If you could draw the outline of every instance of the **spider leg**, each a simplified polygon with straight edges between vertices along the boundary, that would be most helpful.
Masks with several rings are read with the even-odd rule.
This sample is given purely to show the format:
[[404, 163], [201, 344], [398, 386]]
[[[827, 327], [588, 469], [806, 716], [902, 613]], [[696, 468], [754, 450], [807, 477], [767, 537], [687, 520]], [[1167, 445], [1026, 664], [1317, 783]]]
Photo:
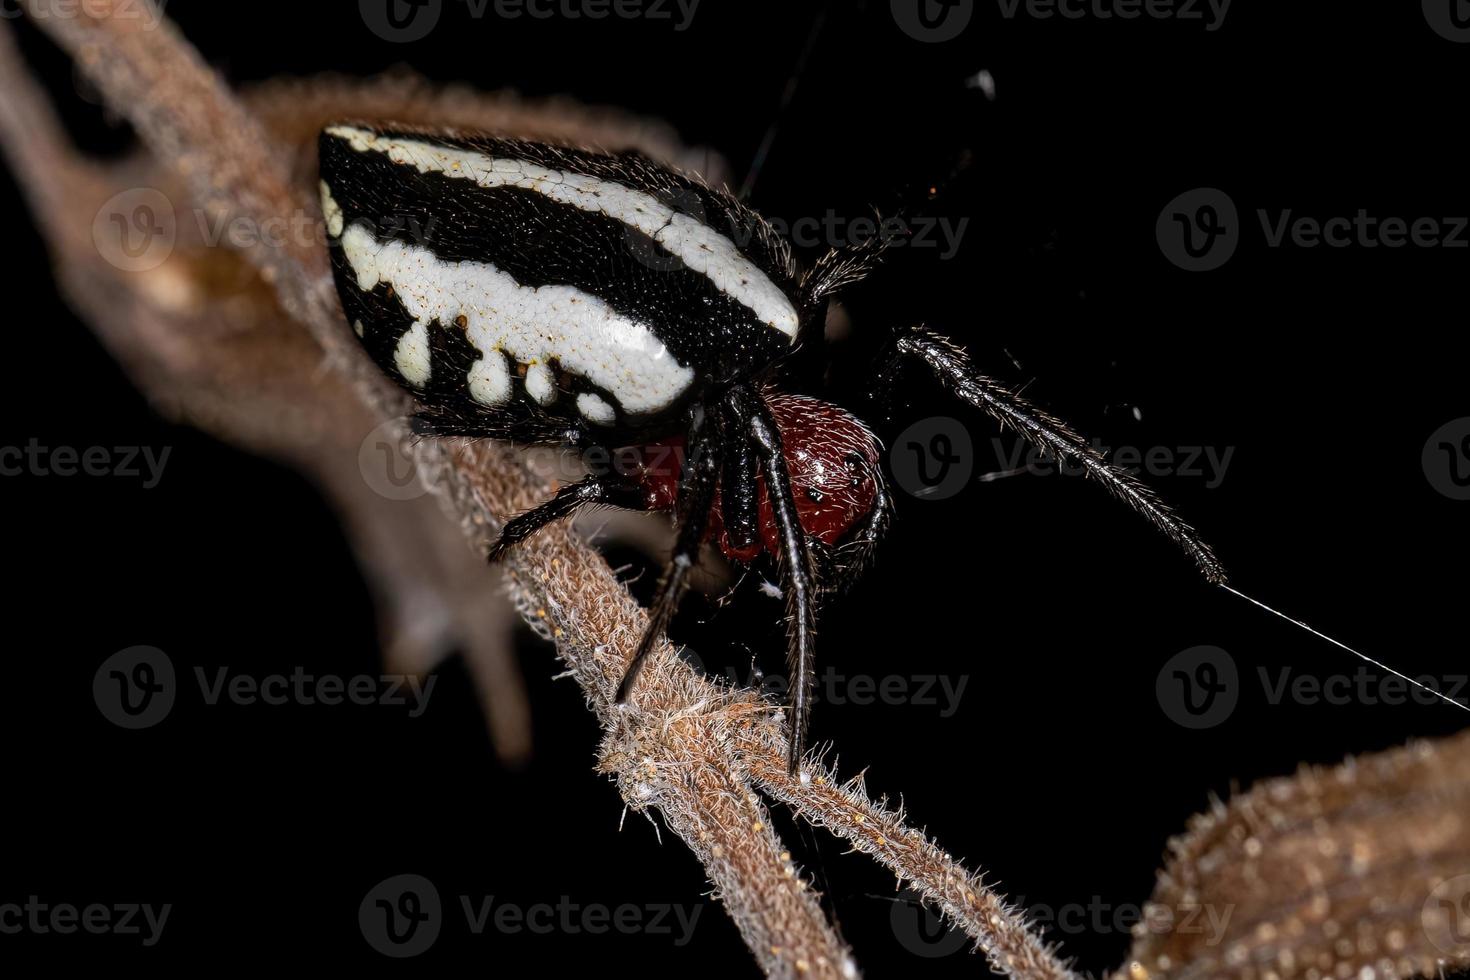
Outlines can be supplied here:
[[601, 505], [633, 510], [649, 510], [647, 495], [636, 486], [603, 476], [592, 476], [564, 486], [550, 499], [506, 522], [499, 537], [487, 555], [491, 564], [502, 560], [510, 549], [546, 526], [569, 517], [584, 507]]
[[836, 548], [830, 560], [830, 572], [824, 585], [824, 593], [834, 596], [844, 594], [860, 578], [871, 564], [878, 545], [886, 533], [893, 513], [893, 505], [888, 486], [880, 468], [876, 468], [869, 474], [875, 491], [873, 508], [864, 524], [853, 537]]
[[719, 427], [699, 405], [693, 411], [686, 440], [687, 454], [677, 488], [677, 534], [673, 555], [660, 580], [657, 593], [650, 610], [650, 623], [620, 683], [616, 697], [617, 702], [626, 701], [648, 656], [666, 629], [689, 583], [689, 576], [696, 563], [707, 526], [720, 471], [719, 460], [720, 449]]
[[899, 331], [880, 371], [878, 388], [886, 394], [892, 391], [894, 379], [908, 361], [920, 361], [949, 392], [1015, 430], [1042, 451], [1079, 463], [1112, 493], [1150, 521], [1190, 556], [1208, 581], [1218, 585], [1226, 580], [1226, 571], [1207, 544], [1202, 541], [1192, 527], [1177, 517], [1148, 487], [1129, 474], [1111, 464], [1071, 428], [995, 380], [977, 372], [966, 353], [948, 339], [919, 325]]
[[[758, 484], [756, 479], [759, 463], [749, 439], [744, 436], [745, 423], [741, 418], [726, 418], [721, 420], [732, 435], [726, 447], [721, 478], [721, 506], [723, 523], [730, 542], [737, 548], [745, 548], [757, 543], [759, 536]], [[727, 404], [724, 415], [736, 414]]]
[[804, 753], [815, 673], [814, 654], [818, 590], [815, 571], [804, 531], [799, 520], [779, 430], [764, 400], [754, 391], [737, 391], [733, 396], [736, 412], [748, 418], [749, 439], [760, 462], [780, 542], [779, 554], [788, 619], [788, 668], [791, 679], [791, 718], [788, 757], [789, 771], [795, 776]]

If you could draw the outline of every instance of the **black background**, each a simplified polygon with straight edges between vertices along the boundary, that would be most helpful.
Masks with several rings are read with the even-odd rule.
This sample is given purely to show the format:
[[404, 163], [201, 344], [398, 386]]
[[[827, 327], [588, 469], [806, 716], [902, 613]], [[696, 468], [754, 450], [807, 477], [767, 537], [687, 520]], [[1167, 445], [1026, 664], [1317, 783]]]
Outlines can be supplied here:
[[[1149, 479], [1216, 547], [1240, 587], [1413, 674], [1464, 675], [1466, 507], [1434, 490], [1420, 461], [1431, 432], [1466, 414], [1463, 248], [1268, 247], [1256, 212], [1444, 218], [1469, 213], [1461, 144], [1469, 49], [1436, 36], [1417, 5], [1235, 3], [1216, 31], [1200, 21], [1007, 18], [988, 0], [957, 40], [924, 44], [899, 30], [886, 2], [832, 7], [751, 201], [772, 217], [859, 216], [967, 148], [976, 162], [932, 211], [969, 222], [956, 257], [909, 247], [847, 302], [857, 338], [920, 319], [965, 341], [981, 365], [1110, 445], [1234, 449], [1218, 488], [1185, 473]], [[451, 913], [434, 949], [401, 967], [520, 974], [522, 966], [750, 975], [753, 967], [730, 920], [711, 902], [685, 947], [663, 934], [469, 934], [456, 897], [604, 906], [706, 902], [706, 881], [686, 848], [633, 814], [619, 833], [620, 799], [590, 768], [599, 731], [543, 644], [523, 635], [520, 656], [534, 702], [536, 758], [521, 772], [498, 766], [463, 665], [447, 663], [423, 718], [380, 707], [213, 707], [186, 698], [159, 727], [123, 732], [99, 715], [89, 690], [100, 661], [134, 643], [162, 647], [179, 669], [376, 674], [379, 654], [370, 603], [331, 511], [301, 477], [158, 419], [51, 286], [41, 243], [8, 176], [0, 180], [8, 255], [0, 444], [172, 446], [163, 481], [151, 491], [120, 478], [5, 477], [8, 623], [6, 857], [0, 901], [173, 903], [163, 940], [151, 950], [124, 936], [0, 936], [0, 956], [105, 957], [118, 962], [392, 965], [363, 942], [356, 907], [371, 886], [394, 873], [429, 876]], [[1147, 897], [1167, 839], [1214, 795], [1255, 779], [1464, 726], [1451, 706], [1271, 703], [1258, 676], [1355, 674], [1357, 660], [1199, 580], [1164, 540], [1095, 487], [1071, 477], [1024, 476], [974, 485], [944, 502], [900, 496], [898, 520], [877, 568], [822, 629], [821, 662], [849, 676], [968, 679], [958, 711], [944, 718], [933, 705], [818, 704], [813, 737], [837, 741], [845, 774], [867, 765], [871, 789], [903, 795], [913, 819], [1019, 901], [1042, 910], [1099, 905], [1124, 916]], [[453, 0], [424, 40], [391, 44], [368, 30], [356, 4], [175, 2], [168, 14], [232, 82], [332, 70], [362, 75], [405, 64], [435, 79], [613, 104], [663, 118], [746, 170], [812, 25], [812, 8], [703, 0], [686, 31], [668, 21], [477, 18]], [[883, 870], [809, 830], [787, 836], [825, 880], [846, 935], [869, 974], [971, 975], [984, 966], [962, 953], [923, 960], [914, 915]], [[1199, 186], [1223, 189], [1240, 211], [1240, 248], [1220, 270], [1185, 273], [1161, 255], [1154, 222], [1172, 197]], [[1154, 682], [1169, 657], [1203, 643], [1227, 649], [1240, 671], [1239, 705], [1222, 725], [1188, 731], [1164, 714]], [[780, 667], [774, 604], [748, 595], [719, 615], [695, 601], [678, 624], [709, 664], [741, 660], [714, 639], [730, 631]], [[29, 31], [26, 46], [93, 148], [124, 144], [77, 95], [69, 69]], [[1090, 971], [1115, 967], [1128, 938], [1114, 926], [1050, 931]], [[953, 413], [973, 433], [979, 470], [997, 469], [989, 421], [921, 398], [910, 419]], [[870, 342], [860, 338], [835, 354], [837, 396], [856, 407]], [[993, 103], [964, 82], [983, 68], [996, 79]]]

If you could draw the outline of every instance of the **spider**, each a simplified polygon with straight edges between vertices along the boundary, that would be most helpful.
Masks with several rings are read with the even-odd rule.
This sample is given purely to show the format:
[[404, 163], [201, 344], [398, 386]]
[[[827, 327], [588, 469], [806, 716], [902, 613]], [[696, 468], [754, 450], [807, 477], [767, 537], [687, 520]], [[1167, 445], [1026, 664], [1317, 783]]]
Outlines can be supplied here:
[[[598, 469], [505, 525], [489, 556], [492, 562], [545, 526], [594, 505], [673, 513], [677, 536], [650, 610], [650, 625], [618, 687], [624, 701], [686, 590], [702, 544], [711, 541], [736, 564], [775, 556], [786, 606], [791, 709], [788, 763], [794, 775], [803, 757], [814, 675], [814, 642], [820, 608], [862, 574], [888, 524], [891, 507], [874, 434], [858, 417], [835, 405], [794, 392], [803, 359], [820, 352], [830, 298], [872, 272], [882, 250], [872, 242], [831, 250], [806, 270], [798, 269], [789, 245], [766, 220], [731, 195], [641, 157], [464, 133], [344, 123], [325, 128], [319, 140], [320, 191], [336, 282], [346, 317], [378, 365], [418, 399], [415, 432], [602, 450], [631, 448], [636, 466]], [[1224, 582], [1224, 570], [1207, 545], [1136, 479], [1111, 465], [1071, 428], [974, 368], [964, 350], [921, 325], [896, 329], [879, 363], [873, 393], [886, 402], [901, 373], [916, 369], [1052, 456], [1072, 460], [1179, 544], [1211, 582]]]

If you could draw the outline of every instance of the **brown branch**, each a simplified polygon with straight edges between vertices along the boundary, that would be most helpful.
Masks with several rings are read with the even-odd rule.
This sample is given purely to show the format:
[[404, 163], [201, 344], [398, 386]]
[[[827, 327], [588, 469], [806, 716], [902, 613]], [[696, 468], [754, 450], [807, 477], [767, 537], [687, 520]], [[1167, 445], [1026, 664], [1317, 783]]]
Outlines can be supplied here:
[[767, 739], [753, 739], [743, 745], [742, 757], [751, 776], [767, 794], [783, 803], [815, 825], [824, 828], [893, 871], [900, 882], [911, 884], [923, 900], [933, 903], [949, 921], [973, 939], [996, 972], [1017, 977], [1069, 980], [1075, 976], [1052, 948], [1027, 928], [1023, 911], [1011, 905], [923, 833], [906, 825], [902, 808], [891, 810], [884, 799], [874, 803], [868, 796], [862, 775], [840, 784], [830, 771], [811, 770], [801, 779], [792, 779], [783, 760], [783, 748]]

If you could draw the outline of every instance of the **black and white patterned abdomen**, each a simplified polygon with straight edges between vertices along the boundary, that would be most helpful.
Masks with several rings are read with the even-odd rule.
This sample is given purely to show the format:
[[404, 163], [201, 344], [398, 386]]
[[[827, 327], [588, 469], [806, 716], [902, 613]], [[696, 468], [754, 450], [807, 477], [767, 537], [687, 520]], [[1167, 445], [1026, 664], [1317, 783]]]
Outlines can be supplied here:
[[790, 263], [783, 246], [744, 230], [750, 212], [696, 183], [634, 157], [611, 157], [530, 143], [398, 133], [346, 125], [327, 128], [321, 139], [321, 196], [337, 283], [349, 321], [382, 367], [429, 402], [491, 412], [517, 399], [553, 414], [578, 417], [597, 425], [638, 424], [674, 410], [705, 383], [753, 373], [787, 350], [798, 335]]

